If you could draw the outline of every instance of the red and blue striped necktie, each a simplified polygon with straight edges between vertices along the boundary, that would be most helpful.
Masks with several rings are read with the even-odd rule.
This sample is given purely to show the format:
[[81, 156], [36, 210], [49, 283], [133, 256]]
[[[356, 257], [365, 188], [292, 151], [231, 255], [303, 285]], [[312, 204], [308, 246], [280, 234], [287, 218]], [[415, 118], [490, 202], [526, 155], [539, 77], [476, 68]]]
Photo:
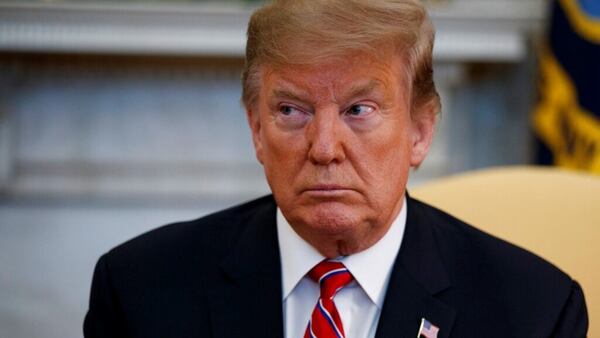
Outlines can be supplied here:
[[329, 261], [322, 261], [313, 268], [309, 273], [310, 278], [319, 283], [320, 287], [320, 296], [313, 311], [305, 333], [304, 338], [345, 338], [345, 335], [341, 320], [333, 299], [337, 292], [352, 281], [353, 277], [345, 266], [341, 262]]

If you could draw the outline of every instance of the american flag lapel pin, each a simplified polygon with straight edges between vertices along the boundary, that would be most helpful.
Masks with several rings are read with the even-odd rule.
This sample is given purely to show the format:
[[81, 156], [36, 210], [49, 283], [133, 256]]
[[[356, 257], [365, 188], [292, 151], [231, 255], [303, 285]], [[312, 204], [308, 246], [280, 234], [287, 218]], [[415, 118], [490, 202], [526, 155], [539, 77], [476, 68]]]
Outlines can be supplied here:
[[422, 318], [417, 338], [437, 338], [437, 335], [439, 331], [439, 328], [424, 318]]

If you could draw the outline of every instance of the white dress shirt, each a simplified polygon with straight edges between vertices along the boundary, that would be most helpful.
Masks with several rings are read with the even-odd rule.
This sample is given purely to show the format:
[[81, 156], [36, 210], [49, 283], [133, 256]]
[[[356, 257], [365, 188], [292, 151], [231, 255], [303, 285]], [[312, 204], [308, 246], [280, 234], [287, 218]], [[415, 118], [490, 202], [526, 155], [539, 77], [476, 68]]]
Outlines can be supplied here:
[[[403, 237], [406, 221], [406, 199], [405, 199], [401, 210], [384, 237], [371, 247], [359, 253], [339, 258], [354, 277], [354, 281], [338, 292], [334, 299], [347, 338], [374, 338], [393, 265]], [[284, 327], [285, 338], [303, 338], [309, 319], [320, 294], [319, 286], [306, 275], [313, 267], [325, 258], [314, 248], [300, 237], [292, 228], [278, 207], [277, 212], [277, 226], [282, 268], [283, 309]]]

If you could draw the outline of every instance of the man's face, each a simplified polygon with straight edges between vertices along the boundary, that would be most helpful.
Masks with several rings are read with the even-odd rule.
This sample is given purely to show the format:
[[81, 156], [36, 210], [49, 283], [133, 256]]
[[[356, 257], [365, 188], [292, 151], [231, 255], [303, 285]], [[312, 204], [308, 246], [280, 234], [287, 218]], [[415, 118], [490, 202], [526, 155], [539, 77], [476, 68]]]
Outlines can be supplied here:
[[261, 87], [257, 104], [248, 113], [257, 157], [264, 167], [266, 177], [279, 207], [296, 232], [324, 255], [330, 257], [355, 253], [370, 247], [384, 235], [401, 208], [410, 167], [420, 164], [427, 153], [435, 120], [434, 114], [420, 114], [420, 118], [411, 118], [408, 82], [403, 76], [406, 72], [401, 58], [383, 60], [365, 56], [353, 56], [343, 59], [337, 59], [315, 66], [291, 66], [278, 69], [267, 66], [261, 68]]

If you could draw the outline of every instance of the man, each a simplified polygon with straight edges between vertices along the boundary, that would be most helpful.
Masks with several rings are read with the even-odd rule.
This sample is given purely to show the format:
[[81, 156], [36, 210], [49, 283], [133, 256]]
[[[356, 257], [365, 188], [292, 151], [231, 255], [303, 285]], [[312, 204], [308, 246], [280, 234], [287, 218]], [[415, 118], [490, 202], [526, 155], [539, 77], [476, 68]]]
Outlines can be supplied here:
[[258, 160], [263, 165], [272, 195], [197, 220], [159, 228], [114, 249], [99, 259], [94, 276], [90, 305], [83, 329], [86, 337], [443, 337], [585, 337], [587, 318], [582, 291], [574, 280], [534, 255], [485, 234], [440, 211], [408, 197], [405, 188], [410, 168], [419, 166], [427, 154], [440, 104], [432, 78], [433, 29], [421, 4], [416, 0], [288, 0], [281, 0], [260, 9], [250, 19], [243, 84], [243, 98]]

